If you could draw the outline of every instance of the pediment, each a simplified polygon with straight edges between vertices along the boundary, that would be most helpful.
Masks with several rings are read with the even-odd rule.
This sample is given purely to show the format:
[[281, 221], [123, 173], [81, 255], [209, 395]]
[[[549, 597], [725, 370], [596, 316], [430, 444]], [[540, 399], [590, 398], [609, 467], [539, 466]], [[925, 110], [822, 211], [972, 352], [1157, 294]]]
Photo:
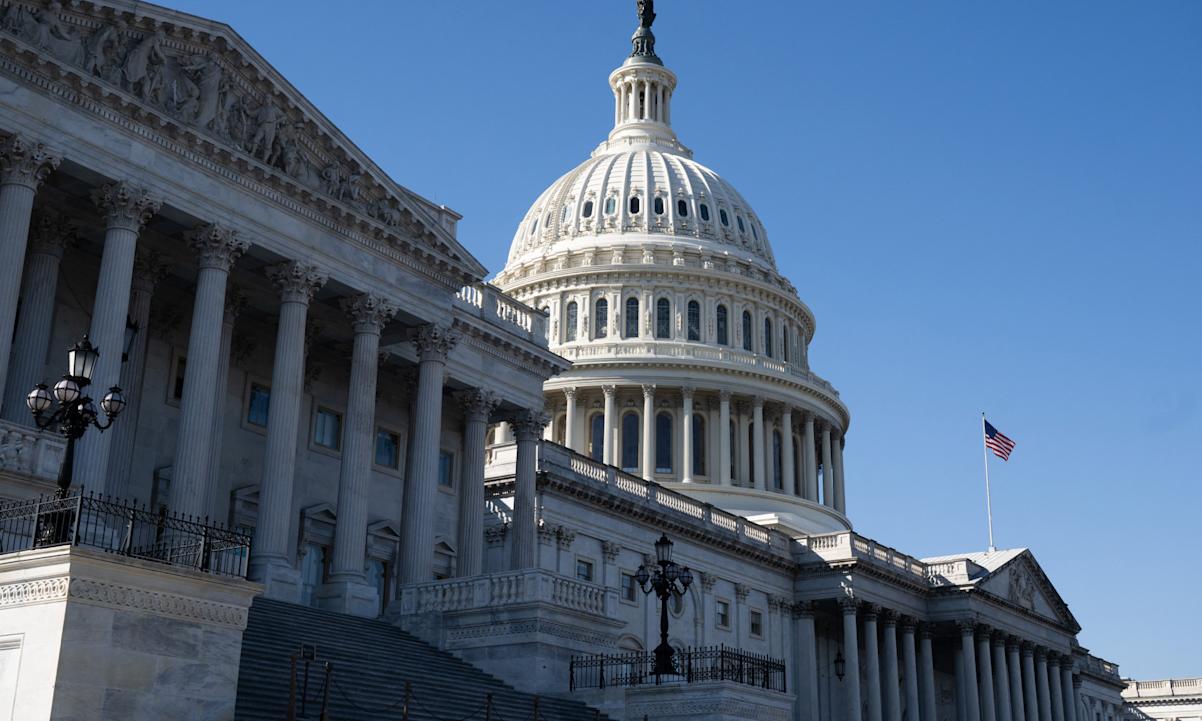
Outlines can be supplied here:
[[453, 230], [459, 214], [424, 199], [393, 181], [228, 25], [134, 0], [87, 0], [62, 6], [29, 0], [15, 0], [0, 12], [0, 45], [5, 56], [76, 92], [77, 105], [88, 104], [133, 120], [141, 132], [158, 135], [170, 142], [159, 145], [185, 149], [184, 155], [226, 165], [333, 218], [367, 236], [396, 245], [460, 284], [482, 279], [487, 270], [458, 243]]
[[1029, 551], [1024, 551], [987, 575], [979, 584], [978, 589], [1011, 602], [1029, 612], [1059, 624], [1079, 629], [1079, 625], [1060, 595]]

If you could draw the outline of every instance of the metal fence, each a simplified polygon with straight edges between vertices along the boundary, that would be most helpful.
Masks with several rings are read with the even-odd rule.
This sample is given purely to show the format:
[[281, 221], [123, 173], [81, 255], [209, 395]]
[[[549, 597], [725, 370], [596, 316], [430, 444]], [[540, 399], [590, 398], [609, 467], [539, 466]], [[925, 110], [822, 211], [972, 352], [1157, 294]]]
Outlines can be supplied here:
[[[672, 658], [678, 675], [690, 683], [708, 681], [731, 681], [781, 692], [786, 692], [785, 663], [781, 660], [720, 645], [718, 646], [679, 649]], [[653, 673], [655, 656], [651, 653], [636, 652], [627, 654], [579, 656], [570, 659], [569, 684], [571, 690], [588, 688], [625, 687], [659, 683], [661, 678]]]
[[169, 513], [164, 506], [156, 510], [110, 497], [77, 491], [63, 498], [43, 497], [0, 504], [0, 554], [67, 544], [94, 548], [120, 555], [226, 576], [246, 577], [251, 538], [248, 534]]

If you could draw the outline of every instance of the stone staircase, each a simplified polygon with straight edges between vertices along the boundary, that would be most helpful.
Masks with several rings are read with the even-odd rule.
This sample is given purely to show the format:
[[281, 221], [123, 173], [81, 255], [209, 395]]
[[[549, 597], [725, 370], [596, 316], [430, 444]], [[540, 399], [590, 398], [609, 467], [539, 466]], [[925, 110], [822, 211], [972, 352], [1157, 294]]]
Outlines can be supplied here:
[[[314, 645], [317, 661], [329, 661], [333, 667], [328, 721], [401, 721], [405, 682], [411, 683], [412, 694], [407, 717], [410, 721], [486, 721], [485, 695], [492, 694], [491, 721], [533, 721], [534, 696], [519, 691], [446, 652], [437, 649], [390, 624], [261, 598], [254, 600], [242, 644], [235, 721], [286, 721], [290, 683], [290, 657], [303, 644]], [[538, 721], [594, 721], [608, 717], [580, 703], [555, 697], [538, 697]], [[318, 719], [323, 675], [319, 664], [311, 665], [306, 716], [301, 716], [298, 700], [297, 719]]]

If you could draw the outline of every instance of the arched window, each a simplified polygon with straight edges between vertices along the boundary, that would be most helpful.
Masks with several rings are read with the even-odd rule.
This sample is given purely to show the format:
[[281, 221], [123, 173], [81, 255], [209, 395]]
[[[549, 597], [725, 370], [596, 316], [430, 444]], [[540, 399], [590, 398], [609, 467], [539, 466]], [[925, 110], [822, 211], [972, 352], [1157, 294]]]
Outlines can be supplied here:
[[654, 198], [653, 205], [653, 209], [656, 215], [662, 215], [664, 212], [664, 201], [662, 197], [658, 196]]
[[743, 349], [747, 351], [753, 351], [753, 332], [752, 320], [750, 312], [745, 310], [742, 315]]
[[686, 201], [681, 199], [677, 201], [677, 214], [681, 217], [688, 217], [688, 205]]
[[592, 459], [599, 462], [603, 460], [604, 440], [604, 415], [599, 413], [592, 416], [590, 422], [590, 433], [589, 454]]
[[729, 477], [732, 479], [737, 479], [736, 467], [737, 467], [737, 423], [732, 419], [729, 423], [729, 438], [730, 458]]
[[632, 472], [637, 471], [639, 459], [639, 418], [637, 413], [630, 411], [623, 415], [621, 427], [622, 440], [621, 445], [621, 466], [625, 471]]
[[705, 433], [706, 427], [705, 419], [701, 414], [694, 412], [692, 416], [692, 463], [694, 476], [707, 476], [706, 461], [706, 437]]
[[754, 438], [754, 423], [748, 423], [748, 435], [746, 440], [747, 444], [748, 465], [749, 471], [748, 485], [754, 486], [755, 482], [755, 464], [756, 456]]
[[639, 334], [638, 332], [639, 322], [639, 300], [635, 297], [630, 297], [625, 301], [624, 322], [624, 336], [627, 338], [637, 338]]
[[702, 220], [708, 222], [710, 219], [710, 215], [708, 205], [702, 202], [699, 206], [699, 212]]
[[594, 338], [606, 338], [608, 330], [608, 302], [606, 298], [597, 299], [595, 306], [594, 329]]
[[628, 206], [630, 214], [639, 214], [641, 207], [640, 198], [637, 196], [630, 196]]
[[565, 322], [565, 337], [567, 342], [575, 341], [577, 338], [578, 314], [578, 304], [574, 301], [570, 301], [567, 307]]
[[590, 218], [592, 216], [594, 204], [592, 200], [588, 200], [583, 204], [582, 213], [582, 217], [586, 218]]
[[764, 350], [764, 354], [769, 357], [773, 357], [773, 343], [772, 324], [770, 319], [765, 318], [764, 323], [764, 337], [763, 342]]
[[613, 215], [616, 210], [616, 199], [613, 195], [606, 198], [604, 208], [604, 213], [607, 215]]
[[720, 208], [719, 215], [721, 224], [725, 227], [729, 227], [729, 222], [727, 213], [725, 209]]
[[728, 314], [726, 306], [719, 304], [716, 309], [716, 322], [717, 342], [721, 345], [729, 345]]
[[736, 215], [736, 219], [739, 231], [742, 233], [745, 232], [745, 228], [743, 220], [741, 215]]
[[671, 338], [671, 314], [670, 303], [667, 298], [661, 298], [657, 301], [656, 310], [656, 338]]
[[655, 472], [660, 473], [672, 473], [672, 447], [673, 443], [672, 434], [672, 416], [667, 412], [660, 412], [655, 419], [656, 444], [655, 453]]
[[781, 350], [782, 354], [782, 360], [789, 363], [790, 349], [790, 343], [789, 330], [787, 325], [782, 325], [782, 346]]
[[690, 300], [687, 305], [687, 339], [690, 341], [700, 341], [701, 329], [700, 306], [699, 302], [695, 300]]
[[783, 490], [782, 457], [782, 440], [780, 430], [773, 430], [772, 443], [773, 462], [772, 471], [773, 487], [778, 490]]

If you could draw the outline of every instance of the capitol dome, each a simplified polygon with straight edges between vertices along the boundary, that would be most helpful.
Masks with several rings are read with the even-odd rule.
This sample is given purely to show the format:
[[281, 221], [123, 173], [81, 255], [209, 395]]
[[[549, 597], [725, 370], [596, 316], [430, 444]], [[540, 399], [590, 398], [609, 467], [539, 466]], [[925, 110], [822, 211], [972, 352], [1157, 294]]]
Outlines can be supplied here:
[[574, 362], [571, 370], [547, 382], [548, 439], [566, 445], [583, 457], [668, 486], [757, 521], [797, 535], [847, 529], [841, 447], [851, 417], [833, 386], [809, 368], [808, 348], [815, 331], [815, 317], [776, 266], [765, 226], [737, 189], [694, 158], [671, 128], [671, 102], [678, 80], [654, 52], [653, 12], [646, 12], [632, 40], [634, 51], [608, 78], [615, 101], [612, 131], [590, 156], [539, 194], [516, 230], [506, 265], [494, 282], [503, 290], [547, 315], [550, 349]]

